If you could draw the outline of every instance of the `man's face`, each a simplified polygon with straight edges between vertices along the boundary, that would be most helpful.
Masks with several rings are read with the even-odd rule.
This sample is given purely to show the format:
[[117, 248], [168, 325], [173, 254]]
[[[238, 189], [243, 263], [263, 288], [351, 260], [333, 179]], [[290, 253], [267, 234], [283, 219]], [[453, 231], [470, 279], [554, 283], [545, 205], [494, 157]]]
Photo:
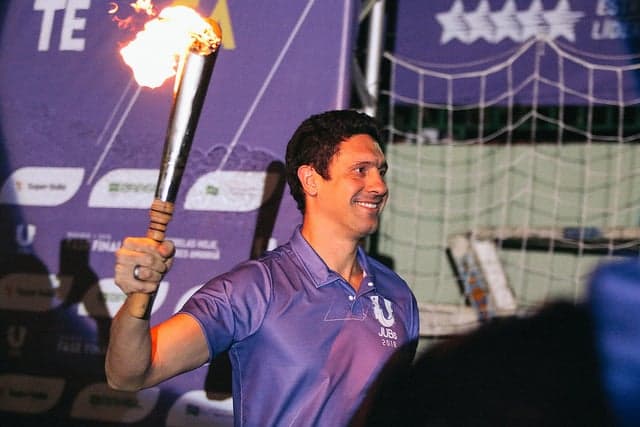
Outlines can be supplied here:
[[326, 232], [343, 233], [347, 237], [359, 239], [374, 232], [378, 228], [379, 217], [386, 203], [388, 191], [384, 178], [387, 168], [387, 164], [383, 153], [376, 141], [371, 136], [364, 134], [358, 134], [347, 139], [341, 143], [337, 152], [331, 160], [328, 169], [330, 179], [326, 180], [319, 177], [319, 187], [317, 209], [319, 214], [323, 216], [325, 225], [335, 229]]

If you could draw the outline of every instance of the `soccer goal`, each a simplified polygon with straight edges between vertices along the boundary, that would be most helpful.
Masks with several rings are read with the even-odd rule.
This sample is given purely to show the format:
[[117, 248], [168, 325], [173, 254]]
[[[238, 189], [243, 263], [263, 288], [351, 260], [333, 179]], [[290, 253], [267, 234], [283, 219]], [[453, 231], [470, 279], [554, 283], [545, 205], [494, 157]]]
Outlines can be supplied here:
[[[525, 312], [553, 299], [581, 300], [586, 278], [597, 262], [623, 255], [640, 255], [640, 99], [631, 99], [622, 91], [626, 79], [639, 77], [640, 66], [608, 63], [553, 41], [532, 39], [500, 60], [470, 72], [409, 63], [386, 52], [384, 60], [391, 74], [389, 89], [383, 92], [385, 121], [388, 138], [385, 149], [391, 168], [387, 176], [391, 194], [376, 241], [376, 252], [390, 259], [396, 271], [410, 283], [419, 301], [422, 314], [421, 334], [425, 336], [449, 335], [471, 328], [492, 316]], [[618, 88], [612, 98], [598, 93], [598, 82], [604, 80]], [[414, 81], [415, 94], [401, 93], [396, 86], [401, 79]], [[553, 58], [554, 67], [540, 67], [537, 55]], [[521, 76], [525, 56], [527, 64], [535, 64], [524, 77], [514, 78], [516, 68]], [[580, 73], [584, 86], [574, 85], [568, 70]], [[554, 99], [538, 97], [544, 87], [553, 89]], [[438, 102], [429, 98], [430, 88], [443, 93]], [[465, 90], [464, 96], [457, 96], [456, 90]], [[476, 92], [469, 92], [470, 85], [478, 88]]]

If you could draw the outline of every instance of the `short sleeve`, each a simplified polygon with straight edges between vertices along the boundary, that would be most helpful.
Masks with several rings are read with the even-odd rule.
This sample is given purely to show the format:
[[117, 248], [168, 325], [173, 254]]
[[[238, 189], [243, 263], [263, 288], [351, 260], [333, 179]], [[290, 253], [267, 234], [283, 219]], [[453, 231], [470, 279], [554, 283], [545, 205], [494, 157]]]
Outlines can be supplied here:
[[211, 279], [192, 295], [179, 312], [193, 316], [200, 324], [206, 337], [212, 359], [221, 352], [228, 350], [233, 343], [240, 341], [255, 333], [261, 325], [267, 311], [272, 291], [270, 276], [263, 264], [257, 261], [249, 261], [239, 265], [231, 271]]

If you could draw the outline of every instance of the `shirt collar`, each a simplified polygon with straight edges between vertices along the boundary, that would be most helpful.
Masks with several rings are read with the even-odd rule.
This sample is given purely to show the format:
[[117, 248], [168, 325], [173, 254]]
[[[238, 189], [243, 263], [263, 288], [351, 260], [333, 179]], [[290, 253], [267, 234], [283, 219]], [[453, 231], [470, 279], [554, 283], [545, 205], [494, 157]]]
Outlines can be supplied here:
[[[316, 287], [320, 287], [331, 283], [342, 278], [337, 273], [331, 270], [317, 253], [304, 238], [301, 233], [301, 226], [297, 226], [290, 241], [293, 250], [299, 258], [302, 264], [312, 279]], [[357, 247], [357, 260], [370, 281], [374, 281], [374, 276], [369, 267], [363, 247]]]

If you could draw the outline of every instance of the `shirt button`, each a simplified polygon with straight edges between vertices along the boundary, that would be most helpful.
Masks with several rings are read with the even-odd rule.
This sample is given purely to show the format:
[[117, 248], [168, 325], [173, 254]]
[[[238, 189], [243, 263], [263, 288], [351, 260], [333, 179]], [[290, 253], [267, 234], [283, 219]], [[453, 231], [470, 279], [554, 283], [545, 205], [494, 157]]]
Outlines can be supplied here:
[[352, 295], [349, 295], [348, 298], [351, 302], [352, 301], [356, 298]]

